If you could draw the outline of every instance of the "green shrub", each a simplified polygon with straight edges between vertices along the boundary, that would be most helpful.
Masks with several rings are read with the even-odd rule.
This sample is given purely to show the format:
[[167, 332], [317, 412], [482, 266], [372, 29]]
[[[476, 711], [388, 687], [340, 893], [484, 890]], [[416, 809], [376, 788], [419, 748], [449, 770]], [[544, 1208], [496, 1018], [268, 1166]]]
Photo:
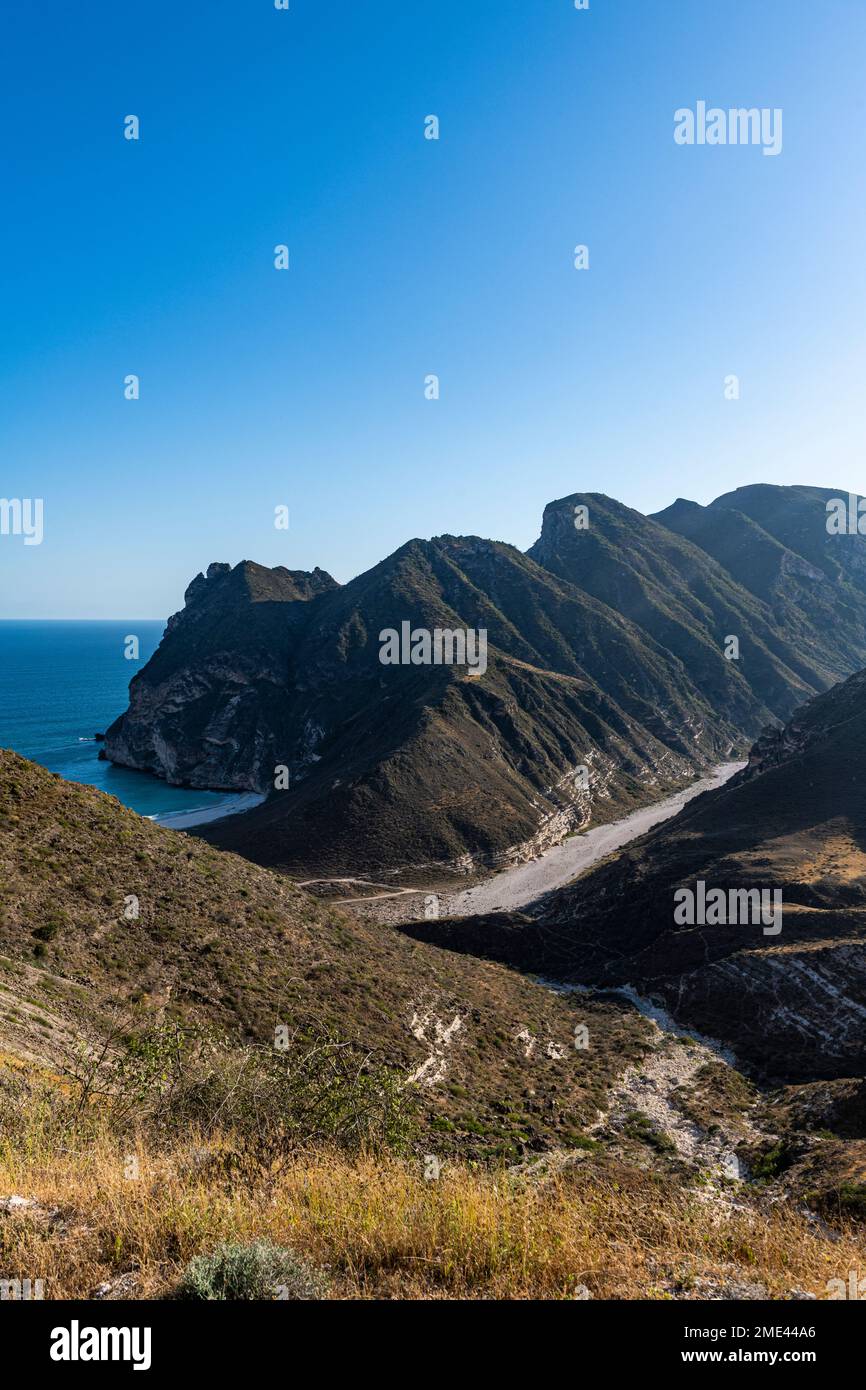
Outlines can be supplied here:
[[179, 1299], [208, 1301], [221, 1300], [313, 1300], [327, 1297], [328, 1287], [324, 1274], [304, 1261], [291, 1250], [266, 1240], [258, 1240], [248, 1244], [229, 1242], [218, 1245], [211, 1254], [195, 1256], [187, 1266], [177, 1290]]
[[866, 1184], [853, 1182], [843, 1182], [838, 1189], [838, 1202], [842, 1213], [854, 1219], [863, 1220], [866, 1216]]
[[647, 1114], [639, 1111], [632, 1111], [626, 1117], [626, 1122], [624, 1126], [624, 1133], [634, 1140], [648, 1145], [661, 1154], [676, 1154], [676, 1146], [670, 1137], [656, 1126]]
[[165, 1022], [140, 1032], [117, 1027], [108, 1049], [104, 1041], [87, 1042], [65, 1071], [78, 1084], [78, 1113], [84, 1115], [92, 1095], [106, 1096], [116, 1128], [139, 1127], [171, 1138], [194, 1127], [202, 1132], [233, 1130], [249, 1153], [257, 1161], [279, 1162], [302, 1147], [329, 1146], [350, 1152], [409, 1152], [417, 1130], [417, 1097], [403, 1075], [371, 1054], [316, 1025], [296, 1029], [282, 1048], [257, 1044], [240, 1045], [232, 1039], [185, 1029], [177, 1023]]
[[32, 931], [32, 935], [36, 938], [42, 941], [49, 941], [53, 939], [59, 930], [59, 923], [52, 921], [44, 924], [36, 928]]
[[283, 1051], [257, 1044], [240, 1048], [228, 1041], [204, 1041], [155, 1117], [174, 1131], [192, 1125], [204, 1130], [230, 1127], [243, 1137], [259, 1158], [278, 1160], [294, 1149], [328, 1144], [348, 1152], [408, 1151], [416, 1129], [416, 1099], [402, 1075], [363, 1051], [325, 1032], [296, 1035]]
[[765, 1148], [752, 1160], [750, 1165], [751, 1175], [754, 1180], [771, 1181], [781, 1175], [793, 1162], [796, 1155], [790, 1144], [780, 1140], [770, 1146]]

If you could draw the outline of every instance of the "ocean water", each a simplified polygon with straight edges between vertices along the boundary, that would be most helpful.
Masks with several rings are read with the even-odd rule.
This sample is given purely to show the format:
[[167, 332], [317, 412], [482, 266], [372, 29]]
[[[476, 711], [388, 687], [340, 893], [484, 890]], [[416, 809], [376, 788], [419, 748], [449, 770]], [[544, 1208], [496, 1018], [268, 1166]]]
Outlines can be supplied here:
[[[68, 621], [0, 620], [0, 747], [10, 748], [69, 780], [93, 785], [145, 816], [208, 810], [233, 803], [235, 798], [225, 793], [172, 788], [149, 774], [120, 769], [98, 759], [100, 745], [93, 736], [104, 731], [128, 705], [128, 684], [159, 644], [165, 625], [162, 621]], [[130, 661], [124, 655], [124, 638], [132, 633], [139, 638], [140, 661]]]

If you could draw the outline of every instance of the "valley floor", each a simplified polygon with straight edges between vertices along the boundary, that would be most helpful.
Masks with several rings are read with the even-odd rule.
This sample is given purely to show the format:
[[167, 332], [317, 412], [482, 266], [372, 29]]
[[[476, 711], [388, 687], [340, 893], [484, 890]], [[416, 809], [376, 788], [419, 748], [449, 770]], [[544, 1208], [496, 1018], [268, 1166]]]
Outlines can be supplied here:
[[576, 879], [594, 864], [627, 845], [657, 825], [675, 816], [690, 800], [725, 783], [746, 765], [742, 761], [718, 765], [709, 776], [698, 780], [674, 794], [619, 819], [572, 836], [528, 862], [516, 864], [458, 892], [433, 880], [427, 885], [400, 889], [358, 878], [338, 878], [302, 881], [299, 886], [316, 890], [318, 896], [334, 897], [340, 905], [375, 920], [397, 924], [425, 917], [425, 899], [436, 897], [435, 917], [465, 917], [503, 911], [522, 910]]
[[721, 786], [743, 767], [745, 763], [730, 763], [717, 766], [711, 775], [701, 779], [664, 800], [639, 809], [619, 820], [570, 837], [532, 861], [517, 865], [464, 892], [449, 896], [442, 905], [442, 914], [449, 916], [481, 915], [497, 911], [519, 910], [572, 881], [592, 865], [676, 814], [694, 797]]

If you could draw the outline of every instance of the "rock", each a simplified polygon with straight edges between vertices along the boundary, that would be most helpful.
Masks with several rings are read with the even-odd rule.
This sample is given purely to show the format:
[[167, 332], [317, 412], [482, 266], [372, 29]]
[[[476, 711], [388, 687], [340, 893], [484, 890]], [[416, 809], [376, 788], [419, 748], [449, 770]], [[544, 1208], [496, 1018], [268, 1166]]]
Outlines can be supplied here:
[[38, 1208], [39, 1204], [33, 1199], [26, 1198], [16, 1194], [13, 1194], [7, 1197], [0, 1198], [0, 1211], [9, 1214]]
[[90, 1297], [94, 1300], [121, 1300], [133, 1297], [140, 1281], [139, 1274], [129, 1271], [112, 1280], [102, 1282], [92, 1291]]

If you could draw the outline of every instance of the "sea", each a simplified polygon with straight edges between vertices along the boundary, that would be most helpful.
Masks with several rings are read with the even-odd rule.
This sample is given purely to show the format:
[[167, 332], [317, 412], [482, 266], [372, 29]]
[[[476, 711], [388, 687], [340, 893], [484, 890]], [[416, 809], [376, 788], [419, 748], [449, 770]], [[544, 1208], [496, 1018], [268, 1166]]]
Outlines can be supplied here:
[[[71, 781], [87, 784], [113, 796], [142, 815], [154, 818], [237, 809], [243, 807], [240, 795], [174, 788], [151, 774], [122, 769], [98, 758], [101, 745], [96, 739], [128, 705], [128, 684], [158, 646], [166, 624], [161, 620], [100, 621], [0, 620], [0, 747], [11, 749]], [[127, 659], [128, 637], [138, 637], [138, 660]]]

